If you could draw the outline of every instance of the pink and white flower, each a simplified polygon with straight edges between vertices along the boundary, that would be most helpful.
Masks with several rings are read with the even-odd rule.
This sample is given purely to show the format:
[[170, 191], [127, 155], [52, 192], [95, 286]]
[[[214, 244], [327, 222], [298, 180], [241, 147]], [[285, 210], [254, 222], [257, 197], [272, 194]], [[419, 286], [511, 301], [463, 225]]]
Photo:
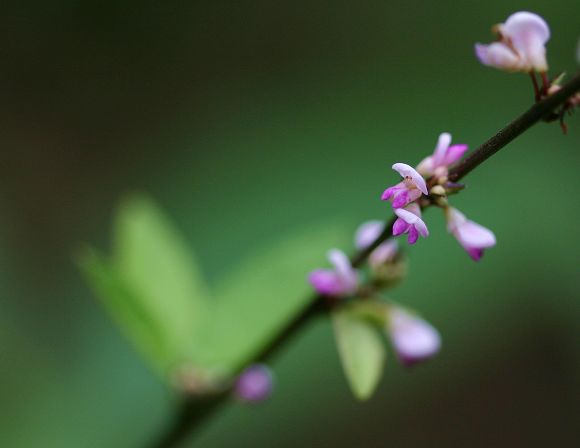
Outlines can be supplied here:
[[468, 145], [464, 144], [459, 144], [451, 145], [451, 134], [447, 133], [442, 133], [439, 137], [438, 142], [433, 154], [423, 159], [417, 167], [418, 172], [425, 177], [434, 176], [447, 176], [449, 167], [461, 159], [466, 151], [468, 150]]
[[390, 200], [393, 208], [398, 208], [403, 207], [419, 198], [423, 194], [428, 195], [427, 186], [425, 180], [415, 169], [408, 165], [403, 163], [396, 163], [391, 167], [405, 179], [396, 185], [385, 190], [382, 195], [381, 200]]
[[309, 276], [309, 281], [318, 293], [325, 296], [330, 296], [341, 297], [351, 295], [356, 292], [358, 284], [358, 273], [352, 266], [345, 253], [337, 249], [331, 249], [328, 254], [328, 258], [335, 269], [319, 269], [312, 272]]
[[441, 347], [441, 338], [439, 332], [431, 325], [417, 315], [401, 307], [394, 306], [389, 309], [386, 328], [391, 340], [397, 356], [403, 365], [410, 366], [435, 356], [439, 351]]
[[[357, 230], [355, 236], [355, 247], [360, 250], [362, 250], [370, 246], [385, 230], [385, 223], [378, 220], [373, 220], [361, 224]], [[393, 240], [389, 240], [380, 244], [377, 248], [373, 250], [369, 256], [369, 264], [371, 268], [376, 269], [385, 264], [393, 260], [397, 254], [398, 250], [398, 243]]]
[[464, 214], [451, 206], [446, 210], [448, 231], [454, 235], [457, 240], [466, 251], [471, 258], [475, 261], [479, 261], [483, 255], [484, 249], [490, 248], [496, 245], [496, 239], [494, 234], [488, 229], [466, 218]]
[[476, 54], [481, 63], [506, 71], [519, 72], [544, 72], [548, 69], [545, 46], [550, 37], [550, 30], [544, 19], [536, 14], [529, 12], [517, 12], [508, 17], [505, 23], [499, 24], [494, 27], [498, 34], [499, 40], [489, 45], [475, 44], [475, 50]]
[[427, 226], [421, 218], [421, 212], [420, 207], [414, 203], [409, 205], [406, 209], [400, 208], [395, 210], [395, 212], [398, 217], [393, 226], [393, 236], [398, 236], [402, 234], [408, 234], [408, 244], [414, 244], [417, 240], [420, 234], [423, 237], [427, 237], [429, 233]]

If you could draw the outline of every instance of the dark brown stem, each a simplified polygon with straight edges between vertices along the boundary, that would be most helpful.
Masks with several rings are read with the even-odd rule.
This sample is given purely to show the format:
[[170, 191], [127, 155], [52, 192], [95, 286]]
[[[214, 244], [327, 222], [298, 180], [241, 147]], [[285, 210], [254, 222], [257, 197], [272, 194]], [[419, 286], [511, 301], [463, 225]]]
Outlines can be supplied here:
[[533, 84], [535, 99], [536, 102], [540, 101], [541, 97], [540, 89], [537, 80], [535, 73], [536, 72], [530, 71], [529, 74], [531, 78]]
[[[580, 90], [580, 72], [556, 93], [538, 102], [522, 115], [507, 125], [478, 148], [450, 171], [449, 182], [456, 182], [482, 163], [532, 126], [554, 112], [557, 107], [567, 101], [567, 99]], [[157, 448], [169, 448], [176, 447], [186, 439], [189, 434], [200, 427], [230, 396], [229, 390], [219, 394], [205, 397], [187, 397], [177, 412], [174, 422], [156, 443], [151, 446]], [[253, 362], [258, 362], [272, 359], [291, 339], [315, 317], [323, 314], [332, 304], [315, 295], [312, 300], [299, 312], [261, 352], [257, 354]], [[391, 218], [388, 222], [382, 234], [367, 248], [356, 253], [351, 259], [353, 266], [358, 267], [362, 265], [373, 250], [392, 236], [392, 228], [395, 218]]]

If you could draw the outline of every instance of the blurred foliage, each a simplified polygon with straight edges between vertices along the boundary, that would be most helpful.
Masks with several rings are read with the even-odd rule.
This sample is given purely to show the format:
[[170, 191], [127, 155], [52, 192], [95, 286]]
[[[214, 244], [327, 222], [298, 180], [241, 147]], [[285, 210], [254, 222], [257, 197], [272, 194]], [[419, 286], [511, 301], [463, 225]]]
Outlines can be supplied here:
[[[210, 290], [216, 292], [249, 254], [301, 228], [328, 221], [353, 229], [360, 220], [386, 218], [390, 211], [377, 198], [397, 177], [389, 168], [395, 160], [415, 164], [432, 151], [440, 131], [451, 131], [455, 142], [476, 146], [529, 106], [533, 98], [528, 78], [481, 67], [473, 56], [473, 43], [490, 41], [489, 28], [515, 10], [526, 9], [544, 15], [552, 29], [548, 58], [553, 71], [576, 71], [575, 52], [580, 7], [577, 0], [487, 2], [474, 5], [448, 1], [384, 2], [254, 1], [229, 2], [6, 2], [0, 20], [5, 63], [0, 75], [4, 96], [0, 109], [3, 141], [2, 186], [0, 193], [0, 357], [0, 447], [141, 447], [167, 424], [174, 409], [162, 383], [148, 371], [97, 304], [70, 257], [82, 240], [103, 248], [110, 239], [111, 211], [126, 191], [148, 191], [164, 206], [183, 234], [188, 254], [194, 249]], [[537, 125], [466, 178], [468, 188], [452, 200], [468, 217], [494, 230], [499, 244], [478, 264], [472, 263], [446, 230], [437, 209], [424, 214], [432, 235], [410, 250], [409, 278], [391, 293], [392, 298], [419, 311], [442, 332], [443, 350], [439, 358], [409, 373], [391, 363], [373, 399], [358, 406], [345, 386], [328, 321], [319, 322], [298, 337], [276, 361], [277, 387], [271, 401], [257, 408], [232, 406], [201, 430], [196, 446], [211, 448], [236, 445], [289, 447], [300, 446], [447, 446], [577, 446], [580, 380], [577, 232], [580, 208], [573, 194], [580, 186], [580, 125], [577, 114], [569, 118], [570, 132], [565, 138], [556, 125]], [[324, 248], [316, 257], [306, 269], [324, 264]], [[334, 240], [327, 245], [347, 248]]]
[[336, 225], [326, 225], [307, 229], [266, 246], [266, 250], [259, 250], [240, 261], [240, 265], [219, 284], [213, 301], [191, 254], [186, 250], [187, 244], [156, 204], [145, 196], [133, 196], [122, 202], [117, 214], [115, 230], [115, 254], [112, 262], [106, 262], [92, 249], [86, 249], [79, 257], [79, 263], [93, 288], [120, 327], [149, 358], [164, 380], [173, 381], [178, 370], [188, 367], [207, 372], [204, 380], [213, 382], [230, 377], [246, 364], [281, 330], [282, 326], [305, 307], [314, 296], [305, 280], [308, 273], [325, 250], [331, 245], [346, 241], [346, 232], [339, 230]]

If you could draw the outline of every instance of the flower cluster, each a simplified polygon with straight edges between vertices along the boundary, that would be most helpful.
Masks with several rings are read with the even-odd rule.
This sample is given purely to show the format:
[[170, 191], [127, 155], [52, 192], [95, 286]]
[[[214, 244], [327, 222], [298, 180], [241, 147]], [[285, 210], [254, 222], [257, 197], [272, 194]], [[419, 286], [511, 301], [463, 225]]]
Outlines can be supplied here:
[[381, 199], [390, 202], [398, 218], [395, 222], [392, 230], [393, 236], [408, 234], [408, 244], [413, 244], [417, 241], [419, 236], [426, 237], [430, 234], [421, 214], [421, 199], [424, 194], [429, 199], [428, 185], [432, 186], [431, 194], [438, 193], [435, 203], [445, 209], [447, 219], [448, 229], [470, 256], [474, 260], [478, 261], [483, 254], [484, 250], [495, 245], [495, 238], [492, 232], [484, 227], [469, 220], [460, 212], [454, 208], [449, 206], [445, 197], [447, 189], [454, 187], [448, 181], [449, 168], [460, 160], [468, 149], [468, 145], [462, 144], [451, 145], [452, 136], [448, 133], [442, 133], [439, 138], [433, 154], [423, 159], [415, 169], [405, 163], [395, 163], [392, 168], [403, 177], [403, 181], [385, 190], [382, 195]]

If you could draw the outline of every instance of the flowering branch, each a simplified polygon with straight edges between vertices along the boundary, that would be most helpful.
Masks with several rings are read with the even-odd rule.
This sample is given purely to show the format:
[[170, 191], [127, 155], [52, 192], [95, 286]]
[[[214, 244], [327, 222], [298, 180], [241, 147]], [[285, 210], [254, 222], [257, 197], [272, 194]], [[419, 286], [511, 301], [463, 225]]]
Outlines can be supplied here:
[[[458, 181], [539, 121], [548, 119], [558, 107], [563, 105], [580, 90], [580, 73], [578, 73], [557, 91], [538, 102], [520, 116], [511, 122], [486, 141], [465, 159], [449, 170], [448, 179], [452, 182]], [[152, 447], [158, 448], [168, 448], [176, 446], [217, 410], [230, 396], [230, 390], [225, 390], [213, 395], [205, 396], [190, 396], [185, 398], [178, 411], [172, 425]], [[332, 308], [343, 306], [344, 301], [330, 301], [319, 295], [315, 295], [306, 307], [282, 329], [278, 335], [256, 356], [255, 361], [259, 362], [271, 359], [297, 334], [315, 317], [325, 314]], [[380, 234], [370, 244], [356, 252], [351, 259], [351, 267], [358, 267], [364, 264], [370, 254], [393, 235], [393, 227], [398, 217], [394, 217], [387, 222]], [[423, 203], [423, 207], [428, 207], [434, 203], [433, 197], [428, 196], [427, 201]]]

